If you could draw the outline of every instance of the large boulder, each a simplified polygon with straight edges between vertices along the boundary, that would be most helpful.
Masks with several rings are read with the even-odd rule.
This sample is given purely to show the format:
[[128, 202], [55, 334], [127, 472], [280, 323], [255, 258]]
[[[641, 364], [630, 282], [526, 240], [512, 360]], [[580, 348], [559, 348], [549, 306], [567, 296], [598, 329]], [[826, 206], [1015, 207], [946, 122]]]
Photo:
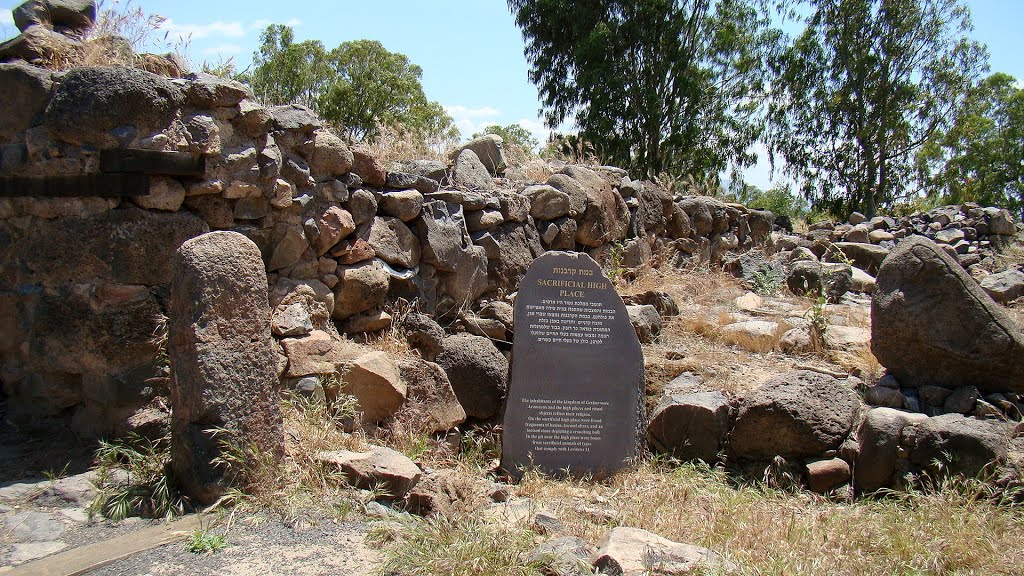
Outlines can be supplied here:
[[446, 373], [437, 364], [420, 359], [403, 357], [396, 360], [402, 379], [407, 385], [407, 401], [398, 416], [400, 420], [415, 422], [422, 430], [434, 433], [444, 432], [451, 429], [465, 421], [466, 413], [455, 394]]
[[414, 462], [401, 453], [386, 447], [372, 446], [366, 452], [357, 452], [344, 450], [318, 453], [316, 459], [323, 464], [337, 469], [344, 474], [352, 485], [364, 489], [382, 489], [386, 491], [386, 498], [399, 500], [412, 489], [420, 479], [422, 472]]
[[901, 434], [907, 425], [928, 417], [922, 414], [913, 414], [890, 408], [876, 408], [869, 411], [860, 426], [858, 434], [859, 447], [854, 468], [854, 479], [857, 489], [863, 492], [871, 492], [882, 488], [894, 486], [893, 476], [895, 472], [899, 451]]
[[636, 182], [638, 204], [633, 218], [632, 231], [636, 236], [648, 236], [663, 237], [673, 221], [675, 207], [671, 193], [664, 188], [652, 182]]
[[712, 208], [712, 199], [704, 197], [687, 197], [679, 200], [676, 204], [688, 218], [692, 232], [697, 236], [707, 236], [712, 233], [714, 226], [714, 218]]
[[523, 190], [522, 194], [530, 200], [530, 215], [539, 220], [546, 221], [554, 220], [568, 214], [570, 210], [570, 199], [568, 194], [549, 185], [532, 185]]
[[802, 260], [793, 263], [790, 271], [786, 278], [786, 285], [793, 294], [815, 298], [824, 295], [829, 302], [838, 303], [851, 288], [853, 284], [853, 267], [843, 263], [822, 263], [806, 260]]
[[21, 32], [34, 25], [44, 25], [61, 30], [80, 32], [92, 26], [96, 19], [97, 9], [95, 0], [28, 0], [12, 11], [12, 18], [16, 26]]
[[707, 392], [675, 393], [667, 392], [655, 409], [647, 429], [647, 436], [652, 445], [660, 452], [685, 461], [698, 459], [708, 463], [717, 463], [728, 431], [730, 408], [729, 400], [723, 393], [716, 391]]
[[736, 571], [737, 567], [712, 550], [690, 544], [674, 542], [658, 535], [641, 529], [628, 527], [618, 527], [612, 529], [600, 545], [593, 562], [596, 572], [602, 574], [635, 575], [654, 573], [663, 574], [728, 574]]
[[537, 229], [529, 223], [507, 223], [492, 230], [472, 235], [474, 243], [484, 248], [487, 257], [488, 281], [488, 290], [493, 291], [500, 289], [510, 293], [517, 289], [520, 281], [533, 261], [544, 252]]
[[902, 436], [903, 445], [910, 453], [910, 462], [933, 473], [956, 474], [973, 477], [979, 474], [989, 463], [1002, 461], [1006, 458], [1009, 439], [1013, 428], [1006, 423], [969, 418], [958, 414], [948, 414], [919, 420], [904, 430]]
[[824, 256], [826, 260], [834, 262], [851, 261], [854, 266], [875, 275], [890, 252], [887, 248], [873, 244], [850, 242], [837, 242], [828, 246]]
[[128, 285], [162, 285], [171, 282], [173, 253], [185, 241], [208, 231], [206, 223], [188, 212], [158, 213], [130, 207], [110, 211], [98, 216], [40, 221], [36, 220], [23, 240], [9, 245], [20, 265], [23, 282], [51, 285], [83, 284], [97, 278]]
[[503, 173], [507, 165], [504, 154], [503, 138], [495, 134], [486, 134], [472, 140], [454, 151], [451, 155], [451, 160], [456, 160], [462, 151], [469, 150], [473, 152], [492, 177]]
[[51, 89], [53, 84], [50, 71], [25, 64], [0, 64], [0, 101], [5, 102], [5, 112], [0, 117], [0, 139], [5, 140], [41, 122], [43, 113], [48, 103]]
[[41, 63], [59, 58], [65, 58], [82, 48], [82, 44], [78, 39], [71, 36], [62, 34], [45, 25], [30, 25], [22, 34], [0, 43], [0, 62], [10, 62], [23, 61], [35, 63]]
[[365, 422], [380, 422], [394, 415], [404, 403], [407, 393], [407, 385], [400, 375], [398, 367], [388, 354], [382, 351], [373, 351], [362, 355], [346, 364], [343, 379], [342, 391], [357, 398], [359, 409]]
[[488, 287], [488, 259], [484, 248], [480, 246], [471, 246], [456, 254], [456, 258], [453, 263], [455, 270], [449, 273], [442, 274], [444, 292], [453, 300], [457, 307], [462, 307], [471, 303], [485, 293]]
[[455, 393], [468, 416], [480, 419], [487, 419], [499, 414], [506, 389], [506, 379], [508, 371], [508, 361], [487, 338], [465, 334], [447, 337], [442, 343], [442, 350], [437, 354], [436, 363], [446, 372]]
[[282, 424], [277, 386], [277, 355], [272, 337], [265, 274], [260, 253], [255, 244], [240, 234], [218, 231], [197, 237], [182, 244], [173, 263], [173, 280], [169, 301], [169, 328], [168, 349], [172, 371], [172, 466], [186, 493], [204, 505], [214, 502], [226, 489], [225, 469], [215, 461], [229, 443], [243, 450], [255, 445], [271, 460], [278, 460], [284, 452]]
[[980, 285], [985, 292], [996, 301], [1002, 303], [1006, 303], [1024, 296], [1024, 271], [1013, 269], [1008, 270], [987, 276], [981, 280]]
[[582, 215], [587, 206], [588, 200], [587, 192], [582, 184], [567, 174], [559, 173], [549, 177], [546, 184], [568, 195], [570, 204], [569, 215], [575, 218]]
[[576, 233], [576, 241], [584, 246], [595, 247], [623, 239], [627, 233], [630, 219], [629, 209], [619, 193], [610, 186], [607, 181], [594, 171], [580, 166], [568, 166], [562, 172], [583, 186], [587, 199], [586, 208], [580, 216]]
[[487, 169], [473, 150], [467, 150], [460, 151], [454, 162], [452, 173], [452, 182], [457, 188], [473, 191], [492, 191], [495, 187], [493, 179]]
[[458, 260], [458, 256], [470, 243], [469, 234], [466, 227], [463, 208], [457, 204], [436, 200], [423, 203], [421, 216], [416, 220], [417, 231], [422, 247], [422, 260], [440, 271], [449, 272], [455, 271], [455, 265]]
[[314, 133], [311, 147], [306, 155], [311, 173], [316, 176], [340, 176], [350, 171], [354, 161], [353, 154], [343, 140], [328, 130], [319, 130]]
[[370, 227], [368, 242], [380, 259], [388, 263], [401, 268], [413, 268], [419, 264], [421, 253], [420, 243], [415, 233], [398, 218], [387, 216], [381, 217], [377, 216]]
[[336, 274], [340, 280], [335, 289], [335, 304], [332, 316], [337, 320], [344, 320], [356, 314], [379, 307], [385, 300], [390, 283], [390, 275], [380, 260], [375, 259], [348, 266], [338, 267]]
[[759, 388], [747, 394], [739, 403], [730, 440], [730, 452], [736, 457], [755, 460], [768, 459], [777, 455], [785, 457], [805, 457], [821, 455], [827, 451], [837, 449], [849, 433], [860, 405], [860, 400], [849, 382], [811, 371], [798, 371], [771, 379]]
[[631, 324], [641, 343], [651, 343], [656, 341], [660, 334], [662, 329], [662, 322], [661, 317], [658, 311], [653, 305], [643, 304], [637, 305], [627, 305], [626, 310]]
[[920, 236], [915, 236], [900, 243], [885, 262], [878, 275], [871, 308], [872, 328], [871, 349], [878, 361], [905, 386], [937, 385], [952, 389], [971, 384], [983, 391], [1005, 391], [1024, 392], [1024, 332], [953, 259], [934, 243]]
[[320, 330], [314, 330], [305, 336], [293, 338], [284, 338], [281, 342], [288, 361], [287, 369], [284, 375], [290, 378], [298, 378], [317, 375], [331, 375], [342, 372], [350, 361], [366, 353], [364, 349], [353, 343], [333, 336], [327, 332]]
[[140, 139], [169, 127], [184, 102], [184, 93], [168, 79], [132, 67], [88, 67], [72, 69], [63, 75], [45, 112], [44, 124], [51, 135], [69, 143], [107, 148], [127, 145], [112, 134], [111, 130], [127, 127], [135, 131]]

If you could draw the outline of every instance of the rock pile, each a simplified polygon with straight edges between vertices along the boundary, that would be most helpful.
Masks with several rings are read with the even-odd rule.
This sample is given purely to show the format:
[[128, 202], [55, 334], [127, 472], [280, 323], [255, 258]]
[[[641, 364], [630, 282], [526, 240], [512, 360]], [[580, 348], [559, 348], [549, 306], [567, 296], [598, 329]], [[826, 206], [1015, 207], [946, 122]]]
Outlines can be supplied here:
[[699, 378], [687, 373], [665, 387], [664, 394], [648, 425], [648, 437], [656, 451], [685, 460], [702, 460], [711, 464], [726, 460], [732, 468], [756, 470], [758, 474], [781, 461], [796, 480], [815, 492], [825, 493], [851, 483], [859, 492], [871, 492], [883, 488], [904, 489], [909, 476], [927, 473], [935, 477], [946, 474], [975, 476], [993, 462], [1004, 463], [1016, 431], [1013, 424], [999, 419], [980, 420], [953, 413], [934, 417], [891, 408], [871, 408], [864, 405], [857, 390], [864, 385], [858, 378], [839, 379], [815, 372], [799, 371], [774, 378], [757, 389], [735, 399], [702, 388]]
[[[55, 73], [23, 63], [0, 64], [0, 89], [11, 103], [0, 116], [0, 176], [24, 180], [74, 182], [77, 177], [107, 174], [106, 151], [140, 150], [199, 159], [203, 170], [190, 176], [150, 166], [148, 195], [114, 196], [27, 197], [0, 197], [0, 269], [0, 354], [4, 359], [2, 377], [12, 416], [24, 425], [68, 421], [85, 436], [126, 432], [129, 416], [156, 396], [167, 396], [166, 369], [158, 360], [160, 316], [166, 312], [171, 257], [182, 242], [211, 230], [237, 232], [257, 245], [264, 265], [280, 374], [286, 385], [312, 391], [309, 379], [345, 373], [363, 382], [349, 390], [364, 400], [364, 416], [377, 421], [391, 416], [412, 392], [402, 386], [398, 368], [363, 356], [344, 336], [389, 329], [393, 303], [401, 299], [481, 339], [444, 343], [423, 358], [438, 361], [470, 417], [487, 418], [497, 413], [502, 396], [505, 352], [513, 330], [510, 304], [498, 296], [514, 292], [530, 263], [547, 249], [585, 250], [604, 262], [619, 254], [622, 266], [643, 266], [656, 250], [668, 249], [679, 260], [718, 260], [767, 240], [773, 215], [705, 197], [673, 197], [655, 184], [631, 179], [625, 171], [614, 167], [563, 165], [541, 183], [516, 182], [501, 176], [506, 164], [500, 138], [489, 136], [466, 144], [454, 153], [450, 164], [436, 161], [401, 162], [387, 167], [371, 154], [338, 138], [308, 109], [292, 105], [267, 108], [256, 103], [246, 85], [202, 74], [170, 79], [134, 68], [94, 67]], [[635, 310], [637, 329], [646, 340], [657, 338], [659, 319], [643, 306]], [[370, 406], [368, 389], [392, 398]]]

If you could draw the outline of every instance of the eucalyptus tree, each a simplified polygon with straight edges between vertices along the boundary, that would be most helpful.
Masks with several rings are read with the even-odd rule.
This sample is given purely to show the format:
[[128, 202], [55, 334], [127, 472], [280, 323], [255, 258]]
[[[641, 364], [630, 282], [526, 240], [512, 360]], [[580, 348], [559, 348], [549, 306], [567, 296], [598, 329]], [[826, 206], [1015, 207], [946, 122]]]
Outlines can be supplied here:
[[976, 78], [986, 66], [987, 57], [984, 48], [966, 36], [971, 29], [968, 9], [957, 0], [807, 0], [791, 5], [789, 14], [806, 25], [774, 62], [774, 93], [769, 105], [771, 124], [768, 140], [773, 151], [786, 162], [784, 170], [800, 182], [803, 193], [815, 206], [839, 213], [857, 209], [872, 217], [880, 207], [919, 190], [913, 161], [923, 145], [948, 128]]
[[965, 101], [950, 129], [938, 135], [922, 149], [919, 155], [919, 167], [932, 195], [946, 202], [960, 203], [971, 200], [985, 205], [999, 205], [1019, 210], [1024, 207], [1024, 91], [1013, 76], [1003, 73], [995, 73], [983, 80], [966, 95]]
[[580, 138], [592, 144], [602, 160], [628, 167], [643, 175], [655, 176], [663, 172], [701, 176], [720, 173], [728, 164], [749, 165], [756, 161], [749, 149], [761, 133], [760, 111], [765, 87], [765, 64], [779, 34], [769, 28], [770, 14], [760, 0], [511, 0], [507, 1], [526, 43], [524, 52], [531, 66], [529, 77], [538, 90], [546, 123], [553, 128], [565, 121], [574, 119]]

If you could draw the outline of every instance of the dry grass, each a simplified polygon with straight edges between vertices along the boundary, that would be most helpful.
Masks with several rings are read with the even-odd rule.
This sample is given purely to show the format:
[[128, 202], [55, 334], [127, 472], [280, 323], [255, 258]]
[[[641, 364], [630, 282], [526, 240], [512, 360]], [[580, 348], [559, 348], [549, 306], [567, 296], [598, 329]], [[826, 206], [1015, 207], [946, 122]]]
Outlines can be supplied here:
[[554, 167], [545, 160], [535, 156], [531, 156], [519, 161], [509, 161], [505, 175], [512, 187], [517, 187], [546, 182], [549, 177], [555, 173]]
[[419, 137], [400, 127], [390, 126], [380, 126], [376, 137], [368, 141], [360, 143], [358, 147], [379, 160], [385, 168], [396, 162], [416, 160], [434, 160], [448, 163], [447, 151], [458, 142], [445, 140], [432, 141], [428, 139]]
[[60, 70], [82, 66], [123, 66], [136, 67], [167, 76], [175, 77], [187, 72], [169, 60], [140, 52], [153, 48], [161, 52], [173, 53], [179, 63], [187, 63], [185, 53], [192, 38], [171, 36], [168, 31], [161, 31], [167, 19], [157, 14], [148, 14], [130, 0], [108, 0], [99, 2], [97, 22], [87, 31], [79, 47], [51, 47], [50, 56], [37, 64], [51, 69]]
[[[601, 484], [550, 480], [534, 474], [528, 475], [519, 486], [519, 495], [530, 497], [557, 513], [572, 534], [596, 542], [615, 524], [643, 528], [673, 540], [706, 546], [722, 553], [745, 568], [745, 573], [764, 575], [987, 574], [1018, 574], [1024, 554], [1018, 543], [1024, 540], [1024, 516], [1019, 508], [1002, 507], [976, 498], [969, 485], [950, 485], [931, 495], [913, 493], [900, 498], [850, 503], [829, 500], [807, 493], [791, 493], [759, 487], [731, 487], [721, 471], [686, 464], [675, 469], [659, 462], [650, 462]], [[594, 508], [606, 511], [595, 516]]]
[[364, 450], [368, 447], [362, 433], [344, 433], [347, 419], [359, 417], [352, 410], [353, 403], [349, 402], [340, 407], [330, 408], [320, 401], [291, 397], [281, 402], [285, 437], [285, 457], [279, 466], [271, 468], [250, 460], [246, 463], [254, 468], [246, 471], [248, 478], [244, 491], [229, 492], [229, 500], [243, 510], [272, 510], [287, 520], [304, 516], [311, 511], [343, 516], [358, 508], [358, 503], [365, 503], [369, 497], [352, 488], [342, 474], [321, 464], [316, 455], [322, 451], [347, 450]]

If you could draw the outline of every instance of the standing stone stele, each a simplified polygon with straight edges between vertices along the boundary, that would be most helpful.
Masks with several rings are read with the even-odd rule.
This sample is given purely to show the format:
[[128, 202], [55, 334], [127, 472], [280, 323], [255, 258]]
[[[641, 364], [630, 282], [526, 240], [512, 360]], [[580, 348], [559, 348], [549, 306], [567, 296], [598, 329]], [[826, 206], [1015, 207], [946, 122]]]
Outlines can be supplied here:
[[513, 476], [521, 475], [524, 467], [534, 466], [548, 473], [602, 477], [624, 467], [639, 454], [644, 435], [644, 375], [642, 350], [622, 300], [596, 263], [586, 253], [548, 252], [533, 262], [522, 282], [514, 305], [515, 333], [503, 432], [502, 467]]
[[[252, 241], [235, 232], [212, 232], [184, 242], [175, 255], [169, 303], [169, 353], [172, 372], [172, 468], [185, 493], [202, 504], [210, 504], [222, 495], [229, 481], [223, 468], [212, 463], [221, 452], [222, 441], [228, 441], [245, 450], [254, 448], [278, 461], [283, 453], [282, 419], [278, 399], [277, 361], [272, 340], [266, 275], [259, 249]], [[227, 434], [213, 434], [213, 429], [223, 429]]]

